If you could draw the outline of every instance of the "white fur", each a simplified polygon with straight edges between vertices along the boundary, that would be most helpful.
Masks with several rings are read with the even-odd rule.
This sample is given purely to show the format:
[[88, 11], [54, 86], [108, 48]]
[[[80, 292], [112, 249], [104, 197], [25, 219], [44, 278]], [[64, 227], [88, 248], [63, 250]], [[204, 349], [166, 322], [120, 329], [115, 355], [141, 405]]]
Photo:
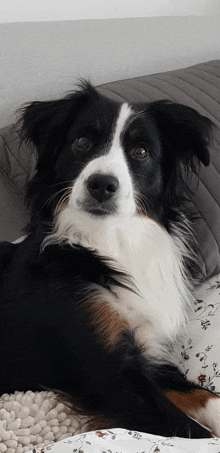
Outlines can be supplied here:
[[[57, 219], [54, 233], [45, 239], [44, 246], [52, 242], [67, 242], [72, 245], [79, 244], [94, 249], [102, 256], [112, 258], [115, 266], [129, 275], [136, 286], [138, 294], [123, 288], [114, 288], [115, 295], [108, 292], [103, 293], [103, 297], [128, 323], [140, 343], [145, 346], [147, 353], [159, 358], [168, 347], [162, 347], [168, 342], [173, 342], [181, 326], [185, 324], [186, 310], [186, 305], [189, 300], [189, 294], [183, 269], [181, 250], [165, 229], [151, 219], [145, 216], [139, 216], [136, 212], [134, 190], [132, 180], [120, 141], [120, 135], [133, 112], [127, 104], [123, 103], [116, 125], [108, 153], [89, 162], [74, 183], [68, 206], [61, 211]], [[95, 173], [110, 173], [118, 178], [120, 187], [117, 200], [118, 205], [117, 214], [100, 217], [90, 215], [82, 209], [81, 204], [86, 195], [85, 183], [90, 175]]]
[[98, 220], [83, 213], [75, 224], [75, 217], [71, 208], [67, 208], [60, 214], [57, 226], [57, 238], [62, 236], [65, 230], [64, 241], [72, 245], [77, 243], [95, 250], [103, 257], [110, 257], [113, 261], [113, 267], [124, 271], [131, 277], [139, 294], [120, 288], [114, 289], [116, 296], [106, 292], [102, 296], [128, 323], [131, 329], [134, 330], [136, 339], [146, 348], [147, 353], [159, 357], [165, 352], [163, 346], [166, 342], [173, 343], [181, 326], [185, 325], [187, 303], [191, 299], [183, 277], [184, 272], [178, 250], [172, 238], [165, 230], [150, 218], [136, 215], [126, 217], [105, 217]]
[[18, 244], [24, 241], [27, 237], [27, 235], [24, 235], [20, 237], [11, 243], [15, 244]]
[[172, 238], [164, 229], [151, 219], [135, 215], [127, 217], [105, 217], [98, 220], [84, 213], [75, 221], [75, 217], [71, 208], [66, 208], [59, 216], [57, 235], [61, 240], [64, 230], [67, 236], [63, 240], [68, 242], [72, 245], [77, 243], [97, 251], [101, 256], [110, 257], [113, 261], [113, 267], [123, 270], [131, 276], [138, 290], [139, 294], [127, 290], [123, 288], [114, 288], [115, 296], [107, 292], [103, 292], [103, 297], [128, 323], [130, 327], [134, 331], [137, 341], [145, 347], [147, 353], [158, 358], [167, 358], [167, 343], [174, 343], [181, 326], [185, 325], [187, 302], [191, 301], [187, 286], [184, 281], [181, 257], [177, 248]]
[[220, 437], [220, 399], [219, 397], [215, 397], [213, 398], [209, 398], [209, 399], [206, 404], [206, 406], [198, 410], [188, 410], [186, 414], [198, 422], [203, 426], [209, 429], [214, 436], [219, 437]]
[[90, 161], [80, 174], [74, 184], [70, 200], [70, 205], [74, 211], [76, 216], [81, 214], [82, 210], [81, 206], [86, 197], [86, 183], [89, 176], [96, 173], [103, 174], [109, 174], [115, 176], [119, 182], [119, 189], [117, 201], [118, 204], [117, 209], [117, 214], [120, 216], [126, 216], [134, 213], [136, 209], [133, 191], [133, 185], [124, 154], [120, 141], [120, 136], [128, 120], [132, 115], [132, 110], [126, 103], [122, 105], [109, 149], [105, 153], [105, 154]]

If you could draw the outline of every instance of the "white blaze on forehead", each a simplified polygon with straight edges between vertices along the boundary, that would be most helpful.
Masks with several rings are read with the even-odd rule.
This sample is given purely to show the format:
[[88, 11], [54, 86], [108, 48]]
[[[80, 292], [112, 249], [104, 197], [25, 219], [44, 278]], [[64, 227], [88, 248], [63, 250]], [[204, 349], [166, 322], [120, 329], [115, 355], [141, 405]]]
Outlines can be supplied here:
[[120, 111], [119, 116], [117, 120], [115, 129], [113, 134], [113, 138], [111, 148], [114, 149], [118, 148], [120, 145], [120, 137], [122, 133], [125, 128], [125, 126], [132, 114], [132, 110], [130, 106], [126, 103], [124, 103], [121, 108]]
[[109, 174], [117, 178], [119, 183], [119, 189], [116, 193], [118, 210], [117, 215], [132, 215], [135, 211], [135, 205], [132, 180], [127, 163], [121, 141], [121, 136], [130, 117], [133, 116], [133, 112], [130, 106], [125, 102], [121, 107], [114, 129], [108, 143], [103, 150], [100, 150], [101, 155], [92, 159], [84, 168], [75, 181], [72, 192], [70, 203], [74, 209], [78, 209], [83, 201], [85, 200], [88, 195], [86, 187], [86, 184], [89, 177], [94, 174]]

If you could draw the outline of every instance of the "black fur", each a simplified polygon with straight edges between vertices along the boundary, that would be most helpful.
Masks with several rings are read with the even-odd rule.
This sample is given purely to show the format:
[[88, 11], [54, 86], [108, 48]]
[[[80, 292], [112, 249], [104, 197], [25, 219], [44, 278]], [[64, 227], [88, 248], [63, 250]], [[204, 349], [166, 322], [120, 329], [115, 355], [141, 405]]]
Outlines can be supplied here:
[[[1, 331], [1, 370], [0, 389], [2, 393], [18, 390], [38, 390], [49, 388], [61, 391], [68, 395], [68, 399], [89, 414], [101, 414], [112, 421], [112, 425], [168, 436], [208, 437], [207, 431], [188, 418], [163, 395], [166, 390], [176, 390], [186, 392], [197, 388], [193, 383], [189, 383], [174, 366], [153, 362], [143, 356], [141, 346], [136, 344], [132, 331], [125, 331], [111, 350], [97, 340], [96, 332], [86, 311], [87, 293], [90, 284], [94, 284], [108, 291], [114, 291], [114, 286], [129, 285], [126, 276], [117, 271], [108, 259], [100, 257], [91, 250], [78, 246], [74, 248], [67, 244], [49, 245], [42, 251], [41, 244], [52, 228], [55, 209], [64, 192], [68, 189], [79, 173], [92, 157], [101, 155], [111, 135], [120, 105], [103, 97], [91, 85], [85, 84], [80, 91], [61, 100], [48, 102], [35, 102], [26, 107], [22, 115], [23, 139], [34, 143], [38, 154], [37, 173], [27, 187], [27, 199], [32, 215], [31, 221], [26, 230], [28, 236], [22, 243], [15, 245], [3, 243], [0, 248], [3, 267], [2, 278]], [[137, 131], [133, 136], [127, 132], [122, 139], [130, 171], [135, 175], [136, 188], [142, 196], [145, 211], [170, 231], [171, 225], [183, 222], [179, 209], [182, 204], [185, 191], [185, 184], [181, 166], [195, 169], [195, 158], [207, 166], [209, 162], [209, 154], [207, 146], [211, 122], [188, 107], [165, 101], [159, 101], [145, 105], [134, 105], [136, 116], [131, 126]], [[93, 147], [90, 153], [77, 154], [73, 145], [76, 138], [85, 134], [91, 138]], [[136, 144], [147, 146], [150, 150], [150, 160], [148, 164], [131, 158], [131, 151]]]

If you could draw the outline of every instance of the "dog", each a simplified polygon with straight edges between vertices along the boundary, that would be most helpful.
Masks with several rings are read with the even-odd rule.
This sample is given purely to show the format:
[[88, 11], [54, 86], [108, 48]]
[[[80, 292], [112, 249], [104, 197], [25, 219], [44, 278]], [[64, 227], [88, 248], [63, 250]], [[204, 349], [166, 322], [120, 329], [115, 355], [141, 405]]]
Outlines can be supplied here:
[[185, 173], [196, 169], [197, 161], [207, 167], [210, 158], [208, 146], [212, 122], [189, 107], [165, 100], [139, 104], [119, 103], [104, 96], [88, 82], [83, 82], [77, 91], [59, 100], [43, 102], [32, 102], [23, 109], [21, 119], [22, 139], [35, 145], [38, 160], [35, 174], [27, 186], [27, 201], [32, 218], [26, 229], [26, 238], [18, 244], [3, 242], [1, 246], [2, 271], [1, 338], [1, 392], [51, 389], [76, 412], [90, 415], [90, 429], [121, 427], [164, 436], [199, 437], [220, 436], [220, 401], [218, 396], [187, 380], [172, 361], [172, 350], [181, 328], [185, 324], [195, 282], [197, 278], [196, 249], [190, 222], [183, 207], [186, 194]]

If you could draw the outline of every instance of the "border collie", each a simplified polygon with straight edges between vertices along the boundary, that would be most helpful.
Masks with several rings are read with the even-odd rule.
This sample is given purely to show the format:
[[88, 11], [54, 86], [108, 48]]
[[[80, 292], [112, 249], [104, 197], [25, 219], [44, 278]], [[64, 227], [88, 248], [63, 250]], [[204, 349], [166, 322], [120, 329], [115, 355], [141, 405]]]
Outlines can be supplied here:
[[198, 437], [220, 436], [220, 401], [217, 396], [187, 380], [172, 362], [171, 353], [180, 330], [185, 324], [195, 275], [196, 262], [192, 230], [182, 207], [185, 192], [184, 173], [195, 168], [195, 159], [207, 167], [209, 163], [208, 140], [212, 122], [188, 107], [164, 100], [145, 104], [118, 103], [105, 97], [85, 81], [78, 91], [60, 100], [45, 102], [34, 102], [26, 106], [22, 114], [22, 137], [35, 145], [38, 156], [36, 173], [27, 188], [27, 199], [32, 215], [25, 240], [19, 244], [1, 243], [1, 254], [3, 263], [1, 321], [1, 392], [52, 389], [77, 412], [90, 415], [90, 428], [119, 427], [167, 436]]

